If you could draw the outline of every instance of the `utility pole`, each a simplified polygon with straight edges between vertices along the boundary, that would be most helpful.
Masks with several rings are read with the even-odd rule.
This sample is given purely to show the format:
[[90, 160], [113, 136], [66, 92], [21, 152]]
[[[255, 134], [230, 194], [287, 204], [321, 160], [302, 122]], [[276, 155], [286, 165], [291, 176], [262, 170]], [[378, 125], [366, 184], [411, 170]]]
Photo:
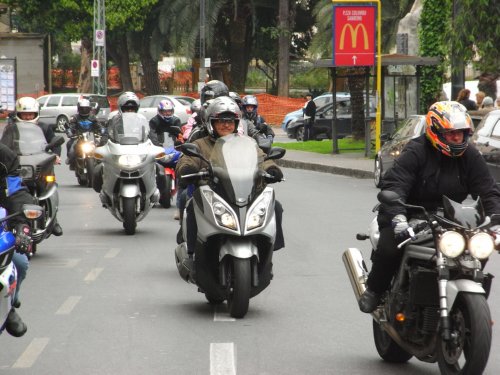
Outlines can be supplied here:
[[206, 31], [205, 26], [206, 28], [205, 13], [205, 0], [200, 0], [200, 16], [199, 22], [200, 32], [199, 55], [200, 66], [199, 71], [199, 88], [204, 82], [206, 77], [205, 56], [205, 49]]
[[103, 95], [107, 95], [106, 51], [105, 30], [105, 0], [94, 0], [94, 25], [93, 52], [93, 58], [91, 65], [93, 84], [93, 93]]
[[[458, 94], [461, 89], [465, 88], [465, 68], [463, 58], [457, 53], [456, 46], [452, 44], [451, 63], [451, 96], [448, 100], [456, 100]], [[452, 19], [452, 25], [455, 26], [455, 20], [461, 10], [459, 4], [459, 0], [453, 0]]]

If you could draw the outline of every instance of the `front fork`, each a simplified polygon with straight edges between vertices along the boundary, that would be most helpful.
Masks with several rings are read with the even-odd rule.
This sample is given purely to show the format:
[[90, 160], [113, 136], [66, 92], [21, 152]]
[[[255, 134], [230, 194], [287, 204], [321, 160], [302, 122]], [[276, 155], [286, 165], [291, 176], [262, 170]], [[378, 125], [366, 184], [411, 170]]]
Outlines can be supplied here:
[[437, 254], [438, 278], [439, 295], [440, 313], [440, 333], [443, 340], [448, 342], [451, 338], [450, 321], [449, 314], [449, 310], [447, 298], [447, 285], [449, 278], [449, 271], [446, 265], [446, 259], [439, 251]]

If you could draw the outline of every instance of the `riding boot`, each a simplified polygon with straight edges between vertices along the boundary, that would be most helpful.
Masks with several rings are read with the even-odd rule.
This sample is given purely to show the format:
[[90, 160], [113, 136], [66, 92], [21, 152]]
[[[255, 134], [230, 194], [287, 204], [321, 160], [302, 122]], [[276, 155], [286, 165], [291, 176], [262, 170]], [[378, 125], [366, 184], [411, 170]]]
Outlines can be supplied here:
[[15, 337], [20, 337], [24, 335], [26, 333], [27, 329], [27, 325], [23, 322], [21, 318], [17, 313], [14, 308], [12, 308], [9, 313], [5, 324], [5, 328], [7, 332], [11, 335]]

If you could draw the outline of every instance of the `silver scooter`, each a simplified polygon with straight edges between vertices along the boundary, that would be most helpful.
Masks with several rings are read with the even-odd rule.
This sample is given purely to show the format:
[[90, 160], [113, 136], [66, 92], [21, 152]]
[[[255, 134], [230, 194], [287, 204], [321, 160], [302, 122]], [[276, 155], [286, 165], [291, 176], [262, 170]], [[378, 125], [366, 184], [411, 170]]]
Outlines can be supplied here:
[[142, 115], [135, 113], [123, 113], [114, 117], [109, 123], [108, 132], [109, 137], [107, 143], [103, 146], [96, 148], [94, 156], [97, 161], [102, 162], [102, 187], [100, 191], [100, 197], [103, 207], [107, 208], [122, 223], [126, 233], [131, 235], [135, 233], [137, 222], [143, 220], [149, 211], [159, 199], [159, 192], [156, 185], [156, 172], [155, 161], [165, 157], [164, 149], [153, 145], [148, 137], [149, 125], [147, 119]]
[[[184, 211], [182, 227], [184, 242], [178, 245], [175, 251], [175, 259], [179, 274], [185, 281], [195, 283], [210, 303], [221, 303], [227, 299], [230, 316], [241, 319], [248, 311], [249, 299], [258, 294], [268, 286], [272, 278], [272, 258], [276, 236], [275, 197], [274, 189], [266, 185], [270, 182], [279, 182], [258, 167], [258, 145], [252, 138], [233, 134], [217, 139], [209, 161], [204, 158], [195, 144], [185, 143], [178, 148], [185, 154], [203, 159], [209, 166], [208, 170], [189, 175], [180, 178], [205, 179], [209, 182], [195, 190], [189, 208]], [[188, 261], [187, 244], [187, 225], [193, 212], [196, 219], [197, 234], [193, 263]], [[270, 159], [279, 159], [285, 154], [285, 149], [273, 148], [265, 158]]]

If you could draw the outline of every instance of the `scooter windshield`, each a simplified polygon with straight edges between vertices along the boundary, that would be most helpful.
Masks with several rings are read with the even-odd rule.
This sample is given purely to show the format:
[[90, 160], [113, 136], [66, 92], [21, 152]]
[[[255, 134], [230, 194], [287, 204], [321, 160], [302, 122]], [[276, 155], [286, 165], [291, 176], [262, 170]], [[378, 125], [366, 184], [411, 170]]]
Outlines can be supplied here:
[[146, 118], [142, 115], [132, 112], [126, 112], [119, 115], [115, 116], [111, 121], [108, 131], [110, 139], [115, 143], [118, 143], [122, 145], [135, 145], [140, 143], [147, 142], [149, 125]]
[[15, 126], [11, 128], [14, 151], [19, 155], [31, 155], [45, 152], [45, 149], [47, 145], [46, 139], [41, 127], [36, 124], [18, 121]]
[[249, 137], [232, 134], [218, 139], [217, 140], [210, 159], [217, 182], [216, 185], [217, 193], [224, 197], [228, 202], [240, 206], [248, 204], [251, 200], [255, 190], [256, 181], [259, 175], [258, 160], [258, 147], [255, 141]]

